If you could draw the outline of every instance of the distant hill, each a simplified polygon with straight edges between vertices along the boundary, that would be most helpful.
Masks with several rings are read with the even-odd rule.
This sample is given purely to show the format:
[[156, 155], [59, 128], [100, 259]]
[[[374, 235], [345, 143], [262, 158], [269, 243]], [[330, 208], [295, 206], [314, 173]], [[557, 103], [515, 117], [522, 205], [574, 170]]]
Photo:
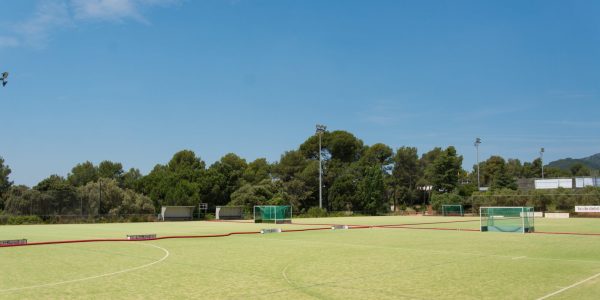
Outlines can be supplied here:
[[549, 163], [548, 166], [553, 167], [559, 168], [564, 170], [568, 170], [573, 165], [577, 163], [581, 163], [591, 169], [600, 170], [600, 153], [584, 158], [578, 159], [569, 158], [557, 160]]

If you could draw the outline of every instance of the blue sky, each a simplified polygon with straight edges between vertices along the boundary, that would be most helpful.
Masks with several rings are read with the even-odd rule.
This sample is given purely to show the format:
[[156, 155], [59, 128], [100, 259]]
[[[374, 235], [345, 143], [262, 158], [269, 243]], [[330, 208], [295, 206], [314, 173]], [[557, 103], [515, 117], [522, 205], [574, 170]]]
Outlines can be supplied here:
[[382, 142], [393, 147], [414, 146], [422, 153], [438, 146], [454, 145], [464, 157], [466, 170], [475, 162], [474, 138], [482, 137], [481, 156], [499, 155], [529, 161], [538, 156], [539, 148], [546, 147], [546, 161], [567, 157], [584, 157], [600, 151], [600, 1], [271, 1], [219, 0], [207, 1], [147, 0], [91, 0], [3, 1], [0, 12], [0, 71], [10, 71], [9, 85], [0, 90], [0, 154], [13, 171], [11, 178], [18, 184], [32, 185], [51, 174], [66, 175], [75, 164], [88, 160], [97, 163], [103, 160], [121, 161], [125, 168], [136, 167], [146, 174], [156, 163], [166, 163], [175, 152], [190, 148], [209, 164], [231, 151], [249, 160], [262, 157], [275, 162], [284, 151], [294, 149], [314, 132], [315, 123], [326, 124], [330, 130], [348, 130], [368, 144]]

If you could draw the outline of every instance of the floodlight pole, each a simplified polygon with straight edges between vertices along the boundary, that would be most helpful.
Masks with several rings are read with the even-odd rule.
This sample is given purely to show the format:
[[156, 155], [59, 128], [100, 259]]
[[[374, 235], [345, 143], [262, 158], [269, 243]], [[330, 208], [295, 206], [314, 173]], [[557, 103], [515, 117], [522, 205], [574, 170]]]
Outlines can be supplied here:
[[101, 214], [101, 209], [102, 193], [102, 185], [100, 177], [98, 181], [99, 183], [99, 195], [98, 212], [98, 216], [102, 215]]
[[545, 151], [546, 150], [542, 147], [540, 150], [540, 155], [541, 167], [541, 171], [542, 179], [544, 179], [544, 168], [543, 159], [543, 155]]
[[478, 192], [481, 188], [480, 179], [480, 173], [479, 154], [479, 145], [481, 144], [481, 140], [479, 137], [475, 139], [474, 146], [476, 147], [477, 163], [477, 176], [478, 188]]
[[316, 126], [316, 132], [319, 138], [319, 208], [323, 209], [322, 208], [322, 150], [321, 148], [322, 144], [322, 140], [321, 142], [322, 135], [325, 131], [327, 126], [318, 124]]

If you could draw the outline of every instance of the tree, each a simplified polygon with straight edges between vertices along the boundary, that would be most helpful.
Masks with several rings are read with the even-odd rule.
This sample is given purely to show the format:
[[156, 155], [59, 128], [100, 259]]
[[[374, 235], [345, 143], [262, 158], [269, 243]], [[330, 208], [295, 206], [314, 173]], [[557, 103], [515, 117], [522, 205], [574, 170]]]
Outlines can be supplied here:
[[383, 173], [380, 167], [376, 165], [374, 165], [364, 171], [365, 173], [359, 185], [358, 191], [362, 206], [362, 210], [373, 215], [377, 213], [387, 211], [385, 200], [385, 191]]
[[571, 172], [569, 171], [554, 167], [545, 167], [544, 170], [545, 178], [554, 178], [567, 177], [572, 176]]
[[36, 190], [30, 189], [26, 186], [22, 185], [17, 186], [12, 186], [6, 194], [6, 201], [5, 212], [12, 215], [32, 215], [36, 214], [36, 209], [39, 204], [41, 196], [40, 192]]
[[200, 158], [196, 156], [194, 152], [190, 150], [183, 150], [174, 154], [172, 158], [169, 162], [167, 166], [169, 172], [176, 175], [176, 177], [180, 179], [184, 179], [193, 182], [198, 181], [205, 169], [205, 163]]
[[422, 185], [432, 185], [432, 179], [430, 178], [430, 174], [435, 173], [433, 169], [435, 160], [442, 154], [443, 150], [439, 147], [435, 147], [435, 148], [423, 154], [419, 162], [420, 164], [420, 168], [423, 172], [423, 176]]
[[84, 186], [77, 189], [77, 194], [80, 200], [87, 209], [83, 214], [90, 215], [118, 215], [118, 207], [122, 201], [122, 194], [117, 182], [115, 179], [101, 178], [98, 181], [89, 183]]
[[167, 167], [163, 165], [157, 164], [148, 175], [144, 176], [140, 181], [138, 191], [140, 191], [144, 194], [149, 196], [152, 200], [154, 204], [157, 208], [161, 206], [161, 202], [165, 199], [166, 194], [171, 187], [174, 182], [174, 177]]
[[464, 201], [464, 198], [459, 195], [455, 193], [444, 193], [440, 194], [435, 192], [432, 196], [431, 203], [433, 210], [439, 211], [442, 209], [442, 205], [454, 204], [458, 204], [462, 205]]
[[518, 159], [508, 159], [506, 165], [506, 171], [511, 177], [516, 178], [523, 178], [523, 167], [520, 160]]
[[226, 180], [225, 176], [215, 169], [210, 167], [205, 173], [205, 175], [201, 178], [200, 189], [201, 202], [207, 203], [212, 206], [217, 205], [225, 205], [222, 187], [226, 185]]
[[502, 157], [498, 156], [492, 156], [481, 164], [481, 168], [483, 176], [483, 183], [489, 186], [493, 189], [504, 189], [504, 188], [516, 190], [517, 189], [516, 176], [512, 175], [516, 172], [519, 172], [514, 168], [519, 164], [515, 164], [514, 159], [511, 163], [512, 172], [509, 172], [508, 168], [509, 166]]
[[325, 147], [331, 155], [331, 159], [339, 160], [347, 163], [357, 161], [360, 157], [362, 153], [363, 147], [363, 142], [350, 133], [345, 131], [334, 131], [330, 133], [325, 133], [323, 137]]
[[394, 165], [392, 172], [394, 189], [393, 190], [394, 204], [395, 208], [400, 202], [411, 206], [416, 196], [416, 186], [422, 172], [420, 166], [417, 152], [417, 148], [411, 147], [402, 147], [397, 150], [393, 159]]
[[154, 214], [155, 208], [150, 198], [141, 194], [135, 193], [133, 190], [120, 188], [117, 181], [114, 179], [100, 178], [98, 181], [89, 183], [77, 189], [77, 194], [82, 204], [83, 210], [82, 214], [89, 215], [111, 215], [115, 216], [119, 215], [136, 214]]
[[382, 143], [378, 143], [366, 148], [364, 154], [361, 158], [361, 160], [364, 164], [371, 165], [379, 165], [388, 170], [393, 161], [392, 158], [393, 154], [393, 150], [388, 146]]
[[[229, 153], [222, 157], [221, 159], [210, 166], [209, 171], [211, 174], [212, 186], [204, 184], [204, 189], [211, 188], [208, 194], [213, 197], [213, 202], [217, 205], [224, 205], [230, 202], [232, 193], [242, 186], [243, 182], [242, 181], [244, 172], [247, 166], [246, 161], [235, 154]], [[203, 193], [207, 193], [205, 189]]]
[[198, 184], [184, 179], [174, 181], [174, 185], [168, 190], [161, 205], [182, 206], [194, 206], [198, 202], [200, 189]]
[[[312, 206], [318, 206], [318, 187], [319, 161], [313, 156], [310, 160], [304, 156], [301, 150], [296, 151], [287, 151], [281, 157], [280, 161], [273, 166], [273, 176], [276, 182], [279, 190], [279, 194], [286, 203], [290, 203], [293, 207], [295, 211], [306, 211]], [[324, 191], [323, 199], [327, 199], [326, 189]]]
[[139, 170], [139, 169], [134, 168], [130, 168], [122, 177], [122, 187], [128, 189], [137, 190], [135, 191], [139, 190], [140, 181], [143, 176]]
[[40, 206], [40, 214], [45, 215], [63, 215], [80, 213], [81, 208], [80, 206], [80, 202], [77, 197], [75, 187], [72, 186], [69, 181], [62, 177], [57, 175], [52, 175], [40, 182], [33, 188], [41, 193]]
[[123, 189], [123, 200], [119, 208], [118, 212], [120, 215], [133, 214], [154, 214], [156, 211], [154, 206], [150, 198], [144, 195], [136, 193], [135, 191], [128, 189]]
[[274, 166], [273, 170], [276, 177], [284, 181], [288, 181], [293, 179], [298, 174], [304, 170], [310, 161], [304, 157], [301, 151], [286, 151], [281, 157], [279, 162]]
[[485, 161], [480, 163], [480, 167], [482, 183], [485, 186], [491, 186], [495, 178], [499, 176], [501, 172], [506, 172], [506, 163], [503, 157], [497, 156], [492, 156]]
[[[299, 181], [303, 182], [304, 190], [296, 190], [300, 193], [291, 198], [289, 202], [299, 206], [294, 209], [307, 211], [310, 207], [319, 205], [319, 162], [315, 160], [311, 160], [302, 171], [295, 175], [295, 179], [284, 184], [285, 187], [291, 187], [292, 181]], [[327, 200], [327, 192], [324, 188], [323, 199]], [[326, 207], [326, 203], [322, 204]]]
[[499, 172], [498, 172], [492, 181], [491, 188], [495, 190], [496, 189], [508, 189], [515, 190], [519, 187], [518, 186], [514, 177], [513, 177], [507, 172], [505, 167], [503, 165], [501, 169]]
[[121, 178], [124, 172], [123, 167], [121, 163], [109, 161], [105, 160], [100, 163], [98, 167], [98, 177], [100, 178], [104, 178], [113, 179], [120, 183], [122, 178]]
[[248, 164], [246, 168], [243, 173], [243, 179], [245, 183], [256, 184], [266, 179], [270, 179], [270, 174], [271, 166], [265, 158], [259, 158]]
[[542, 162], [540, 158], [537, 158], [530, 163], [530, 162], [525, 162], [523, 165], [523, 175], [527, 178], [541, 178]]
[[[304, 142], [300, 145], [298, 150], [303, 157], [307, 159], [315, 160], [319, 160], [319, 135], [312, 135]], [[327, 151], [326, 150], [325, 140], [327, 139], [324, 137], [329, 135], [329, 133], [325, 131], [321, 137], [321, 150]]]
[[9, 180], [9, 176], [11, 172], [11, 170], [9, 166], [4, 164], [4, 160], [0, 155], [0, 209], [1, 211], [4, 207], [4, 203], [6, 195], [13, 183], [13, 182]]
[[254, 206], [257, 205], [273, 204], [274, 205], [282, 203], [272, 203], [275, 199], [275, 195], [277, 194], [277, 189], [272, 182], [268, 178], [259, 183], [254, 185], [250, 184], [245, 184], [234, 192], [232, 193], [231, 197], [231, 201], [228, 205], [240, 206], [244, 206], [246, 211], [251, 211]]
[[347, 211], [360, 210], [362, 205], [357, 190], [358, 186], [358, 182], [356, 174], [352, 174], [352, 170], [348, 170], [340, 176], [336, 177], [332, 184], [328, 190], [328, 199], [329, 205], [333, 211]]
[[[200, 193], [206, 183], [205, 176], [205, 163], [190, 150], [184, 150], [175, 153], [167, 165], [156, 165], [150, 173], [137, 181], [134, 185], [138, 187], [136, 190], [148, 195], [152, 200], [156, 208], [166, 205], [194, 205], [200, 200]], [[130, 170], [123, 180], [136, 177], [139, 172]]]
[[454, 190], [458, 184], [458, 178], [462, 163], [462, 156], [458, 156], [456, 150], [453, 146], [450, 146], [440, 154], [434, 161], [430, 168], [426, 169], [426, 176], [430, 179], [435, 191], [450, 192]]
[[96, 181], [99, 175], [98, 172], [98, 168], [95, 167], [92, 162], [87, 161], [79, 164], [72, 168], [71, 173], [67, 177], [68, 180], [72, 185], [77, 187], [85, 185], [90, 182]]
[[289, 203], [293, 207], [294, 211], [307, 211], [311, 207], [318, 206], [318, 201], [315, 196], [315, 190], [306, 184], [306, 181], [298, 179], [294, 179], [285, 182], [281, 181], [275, 181], [274, 183], [278, 190], [277, 196], [281, 198], [285, 203]]
[[581, 163], [574, 163], [569, 169], [570, 172], [572, 176], [590, 176], [591, 174], [591, 170], [587, 167]]

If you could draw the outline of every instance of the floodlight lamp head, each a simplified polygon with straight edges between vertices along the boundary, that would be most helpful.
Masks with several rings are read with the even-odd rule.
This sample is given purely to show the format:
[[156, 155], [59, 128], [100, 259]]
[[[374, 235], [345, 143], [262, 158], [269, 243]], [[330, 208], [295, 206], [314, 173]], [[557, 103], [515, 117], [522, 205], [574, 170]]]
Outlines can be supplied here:
[[2, 85], [3, 87], [6, 86], [7, 83], [7, 79], [9, 74], [8, 72], [4, 72], [1, 74], [1, 78], [0, 78], [2, 82]]
[[478, 139], [477, 137], [474, 143], [474, 144], [477, 148], [479, 145], [480, 143], [481, 145], [481, 140], [478, 136]]
[[545, 152], [545, 148], [542, 147], [540, 151], [540, 153], [544, 153]]
[[322, 133], [326, 131], [326, 127], [325, 125], [317, 124], [316, 127], [316, 132], [318, 133]]

